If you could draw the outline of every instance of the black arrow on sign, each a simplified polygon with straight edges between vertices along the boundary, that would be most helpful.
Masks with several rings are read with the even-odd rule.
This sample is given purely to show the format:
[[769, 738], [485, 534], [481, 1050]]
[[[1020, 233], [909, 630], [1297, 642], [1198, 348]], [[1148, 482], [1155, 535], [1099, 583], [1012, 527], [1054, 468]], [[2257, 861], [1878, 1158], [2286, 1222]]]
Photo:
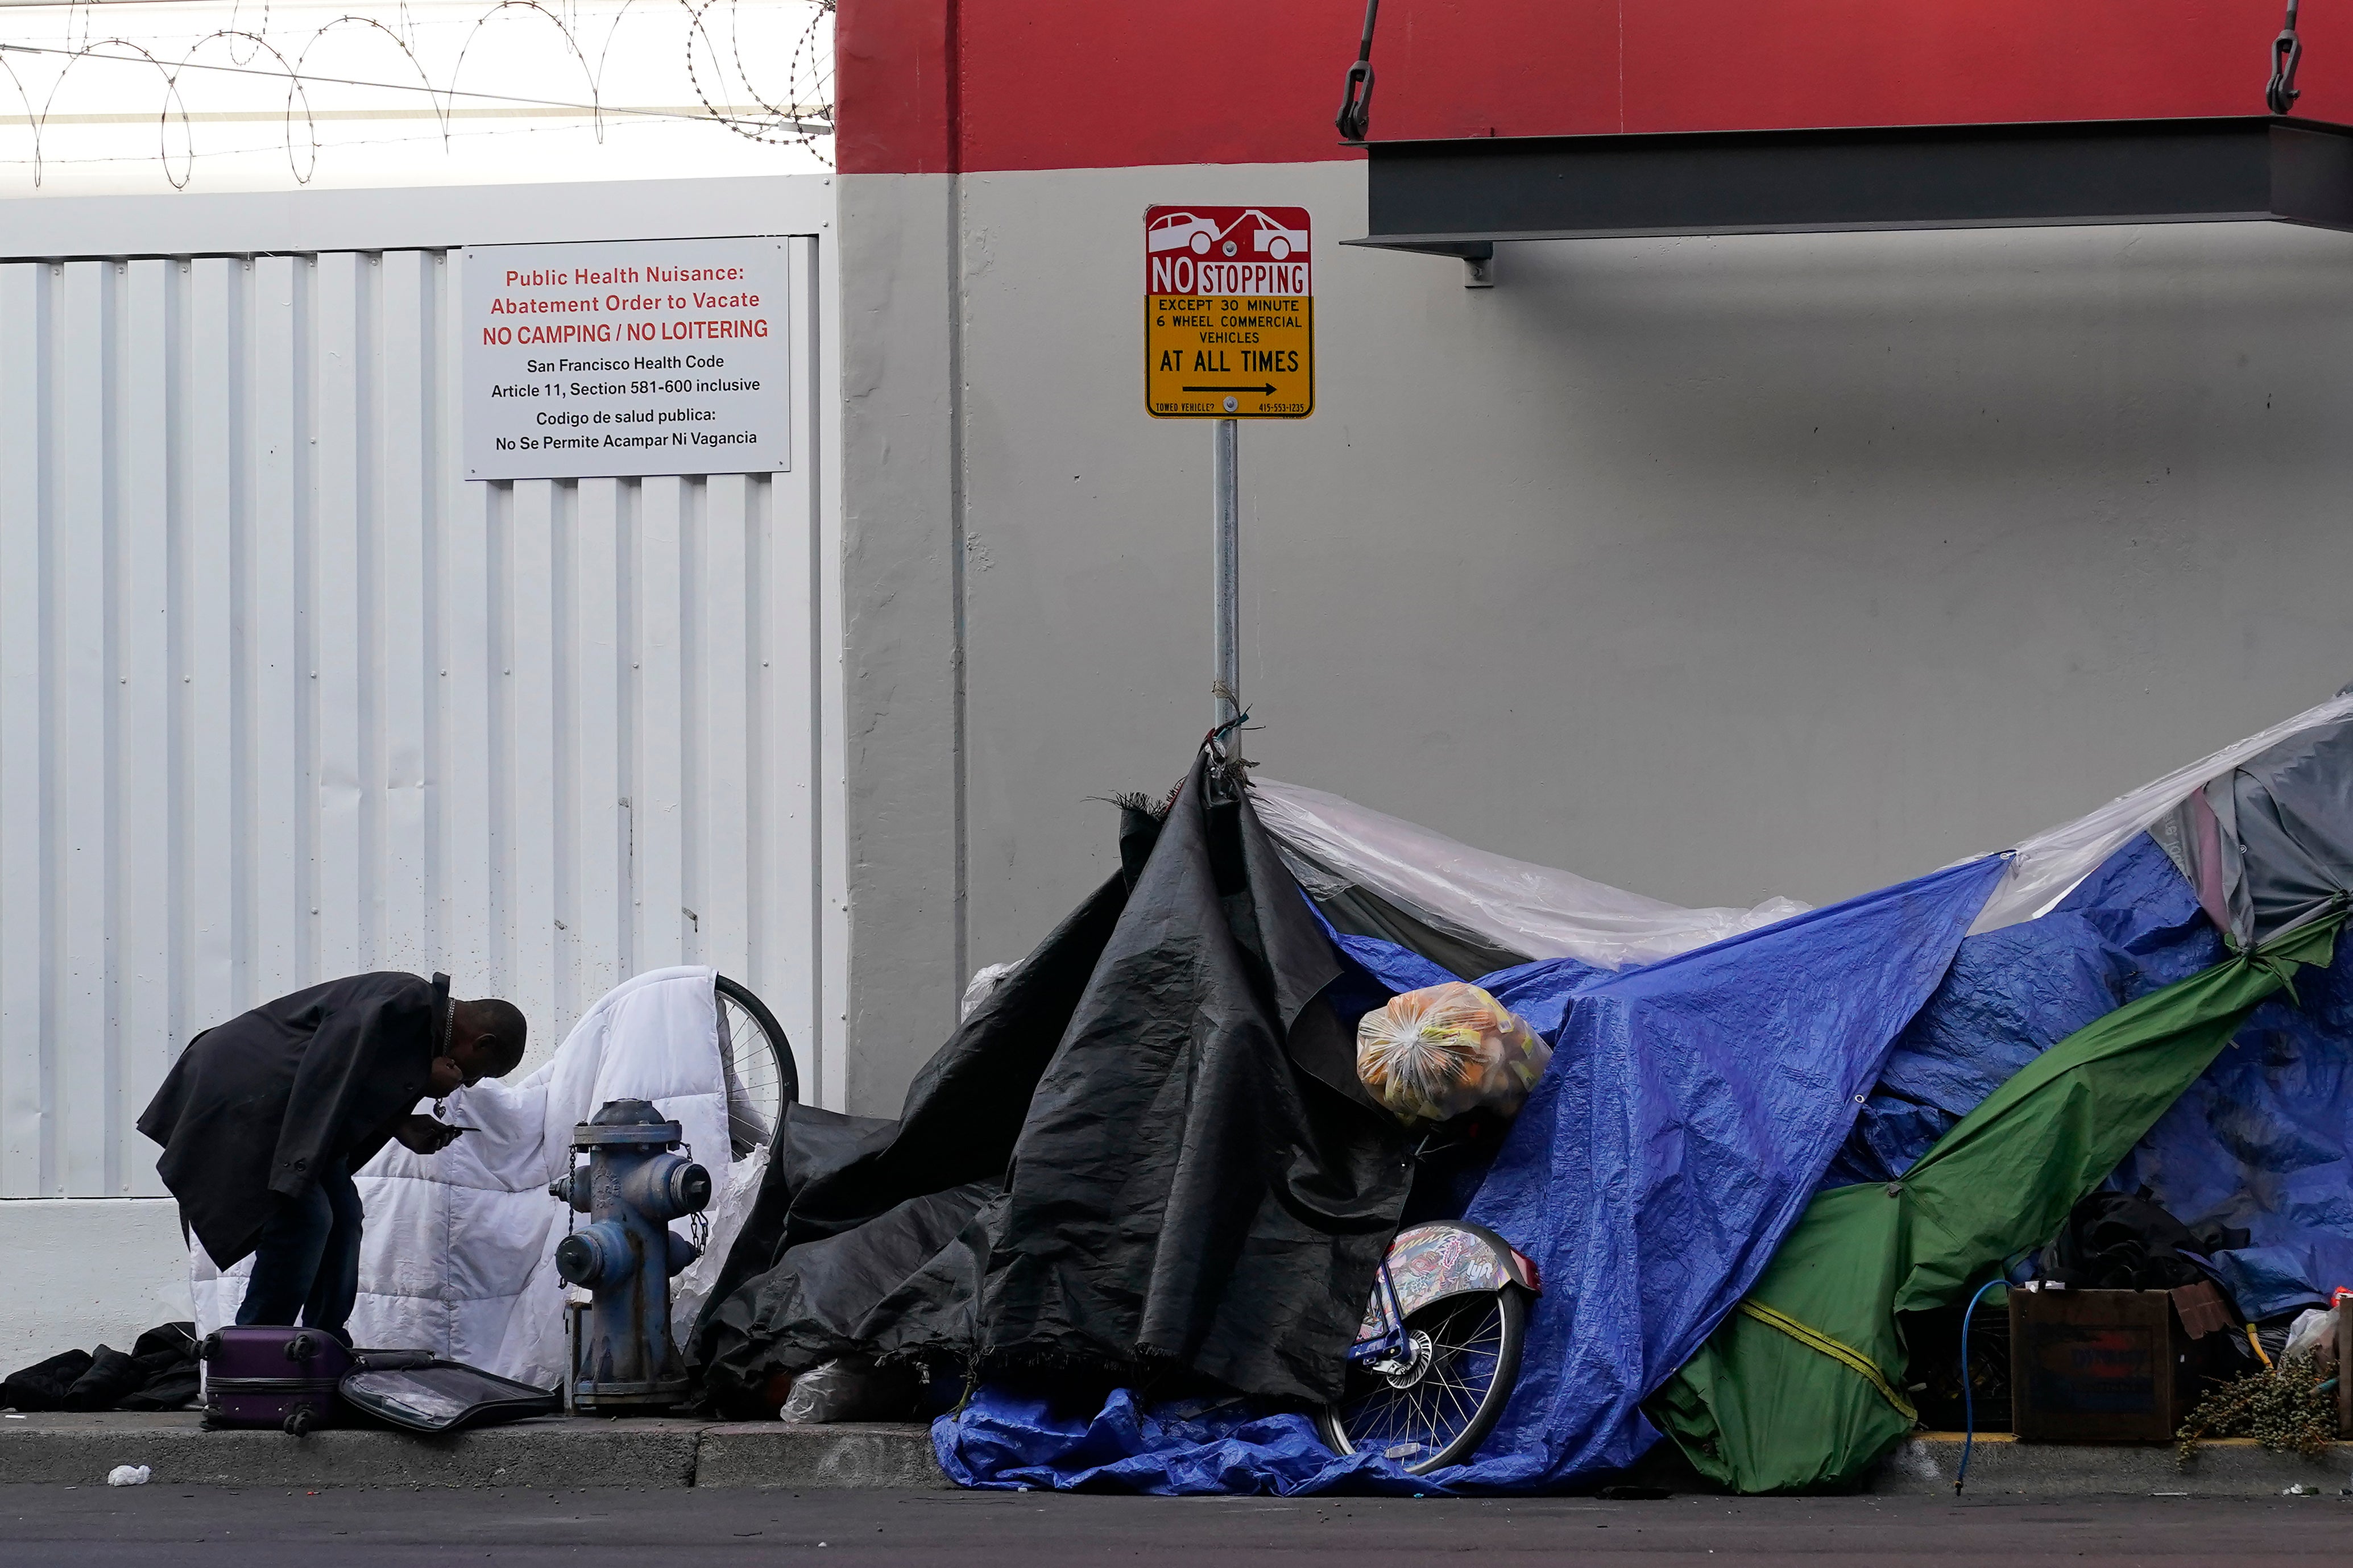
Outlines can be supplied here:
[[1186, 385], [1179, 389], [1187, 392], [1251, 392], [1271, 396], [1278, 390], [1272, 384], [1259, 386], [1242, 385]]

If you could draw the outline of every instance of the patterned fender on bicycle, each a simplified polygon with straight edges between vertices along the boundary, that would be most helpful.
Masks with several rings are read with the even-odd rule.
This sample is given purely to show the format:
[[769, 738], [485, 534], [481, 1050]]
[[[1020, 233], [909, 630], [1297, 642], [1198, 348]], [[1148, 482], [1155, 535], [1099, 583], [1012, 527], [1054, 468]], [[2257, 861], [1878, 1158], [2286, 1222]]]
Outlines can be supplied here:
[[1440, 1221], [1413, 1226], [1398, 1233], [1385, 1255], [1385, 1268], [1396, 1299], [1397, 1318], [1392, 1319], [1387, 1294], [1377, 1282], [1356, 1337], [1358, 1346], [1388, 1340], [1395, 1333], [1395, 1323], [1436, 1301], [1452, 1297], [1490, 1292], [1515, 1284], [1535, 1293], [1540, 1289], [1535, 1266], [1488, 1228], [1462, 1222]]

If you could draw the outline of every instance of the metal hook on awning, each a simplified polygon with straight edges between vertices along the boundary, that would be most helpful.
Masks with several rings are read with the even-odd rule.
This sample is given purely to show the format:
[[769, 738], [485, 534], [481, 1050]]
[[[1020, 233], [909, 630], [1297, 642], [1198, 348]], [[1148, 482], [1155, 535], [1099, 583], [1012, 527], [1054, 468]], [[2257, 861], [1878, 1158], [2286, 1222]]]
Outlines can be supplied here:
[[1362, 142], [1368, 133], [1369, 109], [1374, 85], [1374, 74], [1370, 58], [1379, 0], [1368, 0], [1357, 58], [1347, 70], [1344, 89], [1344, 101], [1335, 121], [1335, 126], [1345, 142]]
[[2295, 78], [2304, 50], [2297, 31], [2299, 0], [2287, 0], [2284, 28], [2272, 44], [2273, 66], [2265, 94], [2267, 105], [2273, 114], [2288, 115], [2301, 92], [2295, 86]]

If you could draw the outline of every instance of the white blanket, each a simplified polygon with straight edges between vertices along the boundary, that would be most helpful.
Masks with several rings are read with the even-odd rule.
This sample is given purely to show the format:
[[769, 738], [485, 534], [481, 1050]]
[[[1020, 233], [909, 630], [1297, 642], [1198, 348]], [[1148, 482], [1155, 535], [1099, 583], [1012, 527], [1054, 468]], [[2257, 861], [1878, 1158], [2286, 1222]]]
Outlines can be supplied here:
[[[609, 1100], [644, 1098], [681, 1126], [685, 1142], [713, 1177], [712, 1248], [723, 1254], [755, 1183], [730, 1171], [725, 1091], [711, 968], [682, 966], [639, 974], [607, 994], [583, 1017], [551, 1060], [518, 1084], [488, 1079], [445, 1100], [446, 1120], [475, 1128], [440, 1153], [423, 1157], [392, 1142], [353, 1177], [366, 1212], [357, 1303], [349, 1330], [363, 1346], [421, 1349], [543, 1387], [559, 1384], [565, 1374], [563, 1286], [552, 1261], [571, 1212], [544, 1190], [570, 1166], [572, 1130]], [[251, 1260], [222, 1275], [196, 1246], [192, 1248], [191, 1280], [200, 1335], [233, 1318]], [[682, 1343], [714, 1269], [706, 1265], [675, 1282], [672, 1319]]]

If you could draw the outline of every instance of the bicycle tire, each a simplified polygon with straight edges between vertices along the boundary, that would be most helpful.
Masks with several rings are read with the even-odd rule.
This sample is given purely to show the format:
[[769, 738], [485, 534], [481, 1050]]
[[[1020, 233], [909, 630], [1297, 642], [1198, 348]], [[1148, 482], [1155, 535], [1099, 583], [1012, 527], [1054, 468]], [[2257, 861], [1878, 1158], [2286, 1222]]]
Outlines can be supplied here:
[[[1516, 1380], [1525, 1342], [1525, 1291], [1513, 1284], [1493, 1293], [1438, 1301], [1408, 1318], [1405, 1328], [1435, 1335], [1465, 1311], [1492, 1312], [1499, 1320], [1493, 1369], [1468, 1419], [1452, 1427], [1448, 1440], [1434, 1452], [1400, 1466], [1408, 1474], [1423, 1475], [1469, 1460], [1500, 1419]], [[1338, 1403], [1321, 1406], [1316, 1416], [1320, 1437], [1334, 1452], [1345, 1458], [1378, 1442], [1388, 1458], [1401, 1458], [1400, 1447], [1427, 1446], [1408, 1441], [1416, 1434], [1393, 1430], [1383, 1443], [1377, 1418], [1367, 1404], [1378, 1392], [1374, 1385], [1382, 1380], [1352, 1363], [1347, 1374], [1350, 1389]], [[1460, 1353], [1463, 1344], [1441, 1345], [1436, 1354]]]
[[[731, 1149], [738, 1159], [771, 1137], [786, 1107], [799, 1101], [799, 1080], [795, 1055], [784, 1029], [762, 999], [743, 984], [723, 974], [714, 978], [714, 998], [719, 1017], [723, 1059], [730, 1076]], [[741, 1120], [737, 1112], [747, 1108], [758, 1120], [756, 1136]], [[734, 1101], [739, 1089], [745, 1095], [743, 1106]]]

